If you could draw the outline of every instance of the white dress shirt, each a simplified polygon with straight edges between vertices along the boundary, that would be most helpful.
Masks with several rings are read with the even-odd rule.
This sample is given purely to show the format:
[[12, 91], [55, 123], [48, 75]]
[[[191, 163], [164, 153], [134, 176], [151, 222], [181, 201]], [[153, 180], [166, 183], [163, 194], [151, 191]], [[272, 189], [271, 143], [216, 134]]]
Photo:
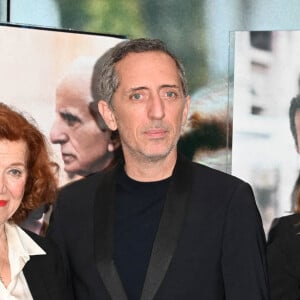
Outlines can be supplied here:
[[31, 300], [33, 299], [23, 272], [24, 265], [30, 260], [30, 255], [44, 255], [47, 253], [36, 243], [17, 225], [6, 222], [5, 225], [5, 230], [7, 238], [8, 245], [9, 259], [11, 271], [11, 281], [6, 288], [0, 280], [0, 300]]

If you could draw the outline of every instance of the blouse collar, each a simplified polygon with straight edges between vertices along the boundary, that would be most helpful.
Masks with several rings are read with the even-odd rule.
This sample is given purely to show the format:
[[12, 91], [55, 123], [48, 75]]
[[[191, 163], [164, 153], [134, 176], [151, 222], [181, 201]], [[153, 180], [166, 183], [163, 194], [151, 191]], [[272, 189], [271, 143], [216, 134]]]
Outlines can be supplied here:
[[5, 230], [7, 238], [9, 254], [9, 261], [10, 261], [12, 277], [19, 273], [23, 268], [32, 255], [45, 255], [46, 253], [35, 241], [17, 225], [6, 222], [5, 225]]

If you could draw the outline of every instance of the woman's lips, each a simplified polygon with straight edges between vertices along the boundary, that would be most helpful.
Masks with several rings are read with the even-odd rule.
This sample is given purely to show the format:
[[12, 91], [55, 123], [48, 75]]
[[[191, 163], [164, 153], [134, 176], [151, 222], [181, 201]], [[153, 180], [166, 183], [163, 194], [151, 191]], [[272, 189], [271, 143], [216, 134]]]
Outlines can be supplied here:
[[6, 200], [0, 200], [0, 207], [3, 207], [7, 205], [8, 201]]

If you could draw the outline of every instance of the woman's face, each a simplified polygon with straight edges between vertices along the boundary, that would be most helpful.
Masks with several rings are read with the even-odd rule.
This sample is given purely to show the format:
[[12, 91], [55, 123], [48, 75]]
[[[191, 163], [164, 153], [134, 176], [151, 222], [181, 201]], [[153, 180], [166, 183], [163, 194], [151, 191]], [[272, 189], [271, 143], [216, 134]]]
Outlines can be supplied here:
[[10, 219], [20, 205], [24, 194], [25, 187], [27, 176], [27, 169], [26, 165], [27, 161], [27, 147], [26, 143], [22, 140], [16, 141], [9, 141], [5, 139], [0, 141], [0, 224], [2, 224], [6, 221]]

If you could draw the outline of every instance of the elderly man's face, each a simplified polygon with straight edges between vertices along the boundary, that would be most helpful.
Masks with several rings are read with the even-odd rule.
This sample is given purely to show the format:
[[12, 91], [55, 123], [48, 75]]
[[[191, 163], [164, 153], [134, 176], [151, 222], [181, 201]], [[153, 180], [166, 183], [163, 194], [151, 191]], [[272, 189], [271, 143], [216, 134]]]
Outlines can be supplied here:
[[64, 163], [66, 172], [73, 174], [78, 174], [84, 176], [102, 170], [106, 165], [112, 154], [107, 151], [110, 140], [110, 131], [103, 132], [98, 127], [89, 111], [88, 104], [91, 100], [89, 92], [89, 81], [78, 78], [67, 78], [58, 86], [56, 96], [56, 118], [50, 133], [50, 138], [52, 143], [57, 143], [61, 145], [61, 153]]

